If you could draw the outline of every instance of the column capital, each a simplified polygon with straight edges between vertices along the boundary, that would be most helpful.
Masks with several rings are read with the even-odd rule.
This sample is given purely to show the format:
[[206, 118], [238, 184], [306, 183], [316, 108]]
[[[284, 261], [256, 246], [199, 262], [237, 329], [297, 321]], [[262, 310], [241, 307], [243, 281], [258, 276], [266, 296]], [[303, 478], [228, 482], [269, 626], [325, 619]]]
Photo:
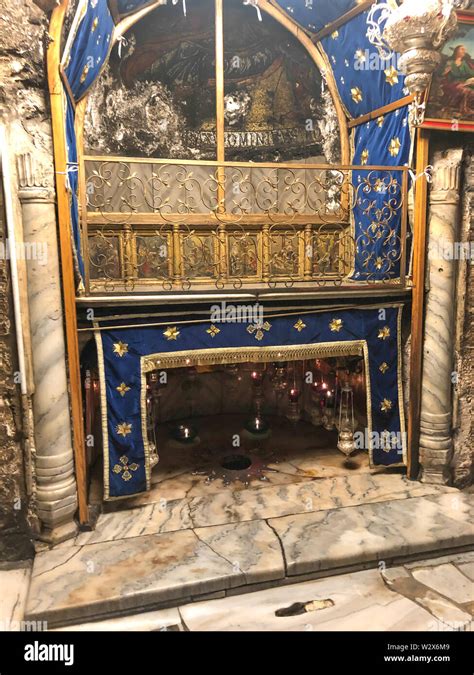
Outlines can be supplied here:
[[45, 169], [42, 164], [37, 161], [32, 153], [23, 153], [16, 156], [16, 164], [19, 190], [18, 195], [21, 202], [54, 202], [55, 195], [53, 186], [48, 179]]
[[435, 152], [433, 158], [433, 163], [432, 180], [430, 192], [430, 202], [435, 203], [458, 204], [460, 197], [461, 167], [463, 155], [463, 148], [456, 148], [454, 149], [444, 150]]

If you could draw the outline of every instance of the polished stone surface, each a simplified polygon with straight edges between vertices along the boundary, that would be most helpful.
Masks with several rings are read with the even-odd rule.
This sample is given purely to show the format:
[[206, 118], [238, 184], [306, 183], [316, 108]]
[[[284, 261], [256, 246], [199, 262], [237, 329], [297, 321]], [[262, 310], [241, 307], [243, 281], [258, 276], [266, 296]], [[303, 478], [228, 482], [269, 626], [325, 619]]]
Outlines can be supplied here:
[[[88, 619], [140, 607], [144, 607], [200, 595], [265, 579], [284, 578], [284, 565], [277, 538], [264, 521], [253, 523], [244, 523], [230, 532], [228, 526], [219, 533], [219, 528], [210, 528], [208, 532], [186, 530], [157, 535], [138, 536], [116, 541], [63, 548], [39, 554], [35, 560], [26, 613], [29, 618], [47, 619], [52, 625], [67, 621]], [[229, 547], [232, 547], [232, 559], [228, 559]]]
[[115, 618], [103, 621], [91, 622], [53, 629], [52, 631], [110, 632], [160, 631], [172, 631], [181, 630], [181, 618], [177, 609], [174, 608], [142, 613], [134, 615]]
[[[257, 592], [260, 585], [283, 585], [306, 573], [328, 575], [333, 571], [353, 570], [364, 565], [375, 566], [380, 560], [385, 567], [393, 560], [428, 552], [439, 555], [443, 549], [474, 545], [473, 496], [441, 487], [435, 488], [435, 495], [414, 496], [325, 510], [317, 510], [264, 520], [259, 518], [152, 535], [140, 522], [127, 521], [125, 538], [81, 545], [63, 546], [39, 553], [35, 561], [27, 609], [27, 618], [48, 619], [53, 627], [73, 622], [98, 620], [130, 611], [150, 610], [181, 604], [215, 593], [238, 594], [253, 586]], [[424, 606], [439, 608], [433, 614], [439, 620], [448, 619], [465, 623], [467, 606], [452, 608], [434, 588], [428, 594], [423, 590]], [[358, 476], [338, 495], [353, 493]], [[223, 521], [232, 507], [221, 504]], [[469, 565], [472, 559], [460, 557], [458, 562]], [[400, 617], [406, 617], [401, 603]], [[255, 511], [251, 510], [244, 513], [251, 517]]]
[[417, 568], [412, 570], [413, 577], [417, 580], [441, 594], [450, 597], [460, 604], [474, 602], [474, 582], [470, 579], [452, 564], [439, 565], [435, 569]]
[[[283, 516], [326, 510], [368, 503], [405, 499], [422, 496], [439, 494], [439, 488], [411, 481], [400, 475], [371, 475], [367, 472], [316, 479], [307, 482], [282, 485], [262, 485], [244, 490], [225, 489], [202, 496], [188, 499], [157, 502], [138, 508], [103, 514], [99, 517], [95, 531], [80, 534], [75, 542], [80, 545], [143, 535], [160, 533], [192, 528], [235, 523], [252, 520], [275, 518]], [[457, 490], [444, 489], [450, 494], [457, 494]]]
[[472, 516], [473, 496], [453, 493], [350, 507], [270, 519], [269, 523], [278, 535], [284, 549], [288, 575], [293, 576], [347, 565], [354, 561], [361, 562], [390, 559], [427, 551], [438, 551], [445, 548], [474, 544], [474, 520]]
[[0, 570], [0, 631], [20, 631], [20, 622], [23, 620], [31, 571], [30, 567], [10, 570]]
[[[360, 572], [321, 579], [208, 602], [191, 603], [180, 608], [180, 613], [185, 627], [191, 631], [327, 631], [331, 630], [346, 631], [375, 631], [428, 629], [433, 616], [409, 600], [386, 589], [377, 569]], [[323, 609], [289, 617], [276, 616], [275, 612], [294, 604], [330, 599], [334, 604]]]

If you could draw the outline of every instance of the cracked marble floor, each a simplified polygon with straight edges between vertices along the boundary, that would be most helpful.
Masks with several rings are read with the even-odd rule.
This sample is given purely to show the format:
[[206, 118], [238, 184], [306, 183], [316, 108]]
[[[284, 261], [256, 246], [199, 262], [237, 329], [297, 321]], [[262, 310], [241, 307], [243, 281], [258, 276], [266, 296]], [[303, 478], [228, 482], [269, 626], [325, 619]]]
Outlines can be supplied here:
[[474, 551], [410, 563], [400, 566], [357, 572], [240, 595], [192, 603], [178, 607], [102, 621], [79, 624], [56, 630], [105, 631], [372, 631], [473, 631]]
[[[354, 456], [348, 468], [342, 455], [331, 448], [331, 436], [323, 431], [314, 442], [314, 428], [310, 424], [305, 434], [301, 434], [292, 454], [280, 452], [268, 481], [226, 486], [217, 480], [206, 486], [204, 476], [193, 476], [189, 468], [195, 466], [197, 448], [177, 449], [171, 446], [154, 473], [153, 493], [119, 506], [115, 503], [99, 516], [94, 532], [81, 532], [74, 540], [37, 552], [26, 607], [26, 618], [49, 622], [51, 628], [103, 619], [119, 620], [120, 615], [143, 612], [152, 613], [170, 607], [253, 591], [252, 595], [274, 586], [283, 586], [320, 577], [377, 566], [380, 561], [390, 562], [474, 546], [474, 496], [451, 488], [409, 481], [398, 472], [370, 473], [365, 452]], [[404, 578], [396, 581], [403, 594], [410, 585]], [[264, 451], [270, 451], [273, 442], [269, 438]], [[425, 583], [414, 575], [417, 584]]]

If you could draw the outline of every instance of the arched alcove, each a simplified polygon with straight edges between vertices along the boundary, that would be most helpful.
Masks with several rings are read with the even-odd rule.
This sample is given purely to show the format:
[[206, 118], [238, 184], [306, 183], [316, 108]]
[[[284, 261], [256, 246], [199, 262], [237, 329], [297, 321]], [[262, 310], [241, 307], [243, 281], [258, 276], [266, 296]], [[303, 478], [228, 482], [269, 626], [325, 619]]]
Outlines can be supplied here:
[[338, 112], [313, 55], [287, 27], [266, 12], [260, 22], [254, 10], [237, 0], [223, 3], [223, 48], [224, 92], [218, 92], [216, 87], [215, 40], [215, 3], [211, 0], [194, 0], [185, 16], [180, 5], [169, 4], [155, 8], [130, 26], [123, 40], [113, 49], [107, 66], [89, 96], [85, 120], [84, 146], [87, 154], [106, 154], [130, 156], [213, 160], [217, 159], [217, 98], [223, 95], [225, 160], [230, 161], [286, 161], [306, 159], [334, 164], [341, 162], [341, 135], [345, 128], [339, 129]]

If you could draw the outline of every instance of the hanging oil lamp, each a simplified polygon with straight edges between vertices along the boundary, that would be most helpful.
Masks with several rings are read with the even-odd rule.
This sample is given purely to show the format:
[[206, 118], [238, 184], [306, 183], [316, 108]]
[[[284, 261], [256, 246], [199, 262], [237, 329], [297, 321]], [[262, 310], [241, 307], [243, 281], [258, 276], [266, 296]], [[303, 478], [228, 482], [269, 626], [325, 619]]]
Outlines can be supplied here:
[[355, 422], [354, 419], [353, 390], [349, 384], [345, 383], [341, 388], [340, 395], [338, 421], [338, 439], [337, 448], [348, 457], [355, 450], [354, 439]]
[[287, 419], [294, 423], [299, 422], [301, 415], [300, 410], [299, 401], [301, 394], [301, 390], [294, 385], [288, 392], [288, 398], [289, 402], [286, 415]]
[[268, 433], [269, 429], [268, 423], [263, 419], [262, 412], [263, 401], [264, 399], [263, 390], [264, 370], [258, 370], [256, 369], [251, 372], [251, 376], [253, 395], [253, 400], [252, 404], [254, 415], [245, 423], [245, 429], [252, 434], [258, 435]]
[[332, 431], [335, 427], [335, 400], [334, 391], [326, 385], [323, 401], [324, 406], [324, 410], [322, 418], [322, 424], [324, 428], [328, 431]]

